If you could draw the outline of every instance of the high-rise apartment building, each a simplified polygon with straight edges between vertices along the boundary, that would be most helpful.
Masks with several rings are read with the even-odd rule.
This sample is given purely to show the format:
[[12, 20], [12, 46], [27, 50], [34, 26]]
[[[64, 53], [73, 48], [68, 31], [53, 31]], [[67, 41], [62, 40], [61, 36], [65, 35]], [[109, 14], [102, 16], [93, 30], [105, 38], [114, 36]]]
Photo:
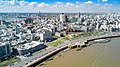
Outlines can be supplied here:
[[65, 14], [63, 12], [60, 16], [60, 21], [62, 22], [66, 22], [67, 19]]

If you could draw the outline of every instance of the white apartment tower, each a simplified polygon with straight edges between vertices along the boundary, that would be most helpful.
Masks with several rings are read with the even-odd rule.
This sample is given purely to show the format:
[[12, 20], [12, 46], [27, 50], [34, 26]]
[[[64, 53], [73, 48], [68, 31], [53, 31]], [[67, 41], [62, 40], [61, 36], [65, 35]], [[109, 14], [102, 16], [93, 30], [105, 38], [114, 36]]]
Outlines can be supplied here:
[[80, 13], [80, 11], [77, 15], [77, 19], [79, 20], [76, 21], [80, 23], [81, 22]]
[[66, 22], [66, 16], [63, 12], [60, 16], [60, 21], [62, 22]]

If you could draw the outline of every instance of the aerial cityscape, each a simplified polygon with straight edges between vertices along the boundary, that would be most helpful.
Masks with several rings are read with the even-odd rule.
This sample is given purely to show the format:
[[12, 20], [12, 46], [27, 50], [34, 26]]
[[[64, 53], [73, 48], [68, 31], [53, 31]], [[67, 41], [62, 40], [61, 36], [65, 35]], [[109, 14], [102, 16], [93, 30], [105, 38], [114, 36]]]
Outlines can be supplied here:
[[13, 0], [0, 0], [0, 67], [120, 67], [120, 40], [120, 7], [120, 1], [118, 0], [64, 0]]

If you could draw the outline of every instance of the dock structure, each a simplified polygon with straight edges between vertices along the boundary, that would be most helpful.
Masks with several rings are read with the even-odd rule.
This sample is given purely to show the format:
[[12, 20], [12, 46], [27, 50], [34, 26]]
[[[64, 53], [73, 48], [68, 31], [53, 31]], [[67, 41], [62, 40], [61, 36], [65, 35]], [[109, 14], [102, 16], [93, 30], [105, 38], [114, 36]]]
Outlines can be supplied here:
[[79, 41], [77, 42], [76, 42], [72, 44], [68, 45], [68, 48], [72, 49], [73, 48], [86, 46], [86, 44], [84, 44], [88, 41], [81, 41], [83, 42]]

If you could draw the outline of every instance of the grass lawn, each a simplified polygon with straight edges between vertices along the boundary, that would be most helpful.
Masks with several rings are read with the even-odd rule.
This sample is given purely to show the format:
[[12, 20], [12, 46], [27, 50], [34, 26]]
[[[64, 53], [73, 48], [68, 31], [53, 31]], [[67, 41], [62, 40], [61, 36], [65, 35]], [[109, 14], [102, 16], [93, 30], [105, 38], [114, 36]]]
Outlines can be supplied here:
[[[95, 31], [93, 32], [89, 32], [85, 33], [82, 35], [77, 35], [73, 34], [71, 40], [74, 40], [80, 38], [84, 38], [90, 36], [94, 36], [99, 35], [101, 34], [99, 33], [103, 31]], [[68, 39], [69, 39], [69, 38], [68, 37]]]
[[60, 38], [61, 37], [55, 35], [52, 37], [56, 38]]
[[54, 41], [49, 44], [50, 46], [54, 46], [62, 43], [64, 41], [60, 40], [55, 40], [57, 41]]
[[20, 58], [16, 57], [12, 57], [14, 58], [9, 58], [8, 60], [2, 61], [0, 63], [0, 67], [6, 67], [8, 65], [15, 63], [15, 62], [20, 60]]
[[[81, 35], [79, 35], [79, 33], [68, 34], [64, 36], [66, 37], [64, 37], [60, 40], [58, 40], [54, 41], [49, 44], [50, 46], [54, 46], [62, 43], [63, 41], [68, 40], [74, 40], [80, 38], [84, 38], [90, 36], [94, 36], [99, 35], [100, 32], [103, 32], [101, 31], [95, 31], [91, 32], [88, 32]], [[54, 37], [59, 38], [58, 36], [54, 36]]]

